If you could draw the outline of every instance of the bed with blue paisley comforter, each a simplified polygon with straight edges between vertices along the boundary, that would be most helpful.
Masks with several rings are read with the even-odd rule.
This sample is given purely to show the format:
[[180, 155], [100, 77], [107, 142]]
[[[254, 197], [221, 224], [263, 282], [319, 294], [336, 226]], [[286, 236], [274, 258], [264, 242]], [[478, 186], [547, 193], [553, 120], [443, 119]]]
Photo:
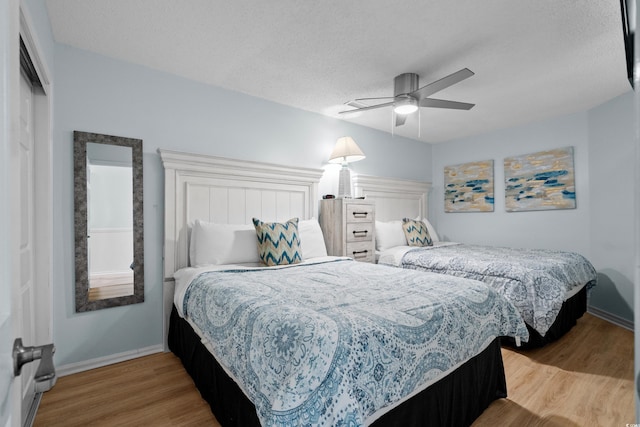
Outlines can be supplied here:
[[479, 280], [487, 284], [514, 304], [529, 327], [543, 338], [554, 327], [564, 303], [578, 293], [582, 291], [583, 301], [583, 309], [575, 311], [579, 318], [586, 308], [586, 292], [597, 283], [597, 273], [592, 264], [583, 256], [573, 252], [554, 250], [532, 249], [522, 249], [453, 243], [447, 242], [440, 242], [428, 247], [396, 247], [380, 255], [379, 263], [411, 269]]
[[261, 426], [296, 426], [300, 425], [351, 426], [368, 425], [385, 413], [443, 378], [480, 353], [499, 336], [528, 338], [527, 328], [514, 306], [492, 289], [478, 281], [357, 262], [351, 260], [330, 258], [325, 260], [281, 268], [259, 268], [229, 267], [206, 272], [198, 271], [176, 275], [176, 308], [198, 333], [202, 341], [224, 370], [236, 383], [253, 404]]

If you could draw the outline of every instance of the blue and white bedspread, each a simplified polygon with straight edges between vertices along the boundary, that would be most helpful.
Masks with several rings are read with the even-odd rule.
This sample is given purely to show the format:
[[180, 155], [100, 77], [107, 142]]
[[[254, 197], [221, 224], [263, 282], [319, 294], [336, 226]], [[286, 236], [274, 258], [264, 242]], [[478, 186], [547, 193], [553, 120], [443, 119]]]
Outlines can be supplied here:
[[262, 426], [357, 426], [369, 424], [381, 415], [443, 377], [483, 350], [498, 336], [528, 337], [527, 329], [514, 306], [481, 282], [346, 260], [335, 260], [331, 262], [278, 269], [266, 268], [202, 273], [192, 280], [185, 292], [182, 307], [186, 317], [199, 329], [210, 351], [255, 405]]
[[544, 337], [554, 322], [565, 300], [577, 292], [586, 284], [589, 288], [595, 285], [597, 278], [596, 270], [590, 262], [580, 254], [565, 251], [534, 249], [521, 249], [476, 245], [458, 244], [428, 248], [416, 248], [407, 251], [401, 259], [401, 267], [410, 269], [433, 272], [479, 280], [489, 285], [514, 304], [521, 314], [525, 322]]

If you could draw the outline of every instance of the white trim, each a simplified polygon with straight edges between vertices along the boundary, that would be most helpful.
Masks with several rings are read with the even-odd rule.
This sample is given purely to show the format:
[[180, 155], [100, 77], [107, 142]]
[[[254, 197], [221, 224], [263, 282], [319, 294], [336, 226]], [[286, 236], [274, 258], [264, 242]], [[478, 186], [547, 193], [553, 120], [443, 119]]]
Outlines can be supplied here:
[[630, 331], [634, 332], [634, 322], [623, 318], [616, 315], [600, 309], [590, 305], [587, 308], [587, 312], [592, 315], [607, 321]]
[[60, 377], [86, 371], [97, 368], [154, 354], [163, 352], [163, 345], [155, 345], [152, 346], [97, 358], [75, 363], [67, 364], [56, 368], [56, 374]]
[[[115, 167], [132, 168], [132, 163], [130, 160], [129, 162], [113, 160], [107, 160], [97, 159], [99, 160], [90, 159], [89, 163], [91, 167], [92, 166], [108, 166]], [[131, 148], [129, 147], [124, 147], [127, 148]]]
[[193, 154], [161, 149], [158, 149], [165, 170], [171, 169], [183, 172], [202, 172], [208, 176], [233, 177], [243, 180], [250, 181], [257, 179], [265, 179], [271, 182], [295, 181], [302, 182], [317, 182], [325, 171], [319, 169], [288, 166], [251, 161], [232, 159], [199, 154]]
[[118, 227], [108, 228], [100, 227], [98, 228], [90, 228], [89, 230], [90, 234], [105, 234], [116, 233], [133, 232], [133, 228], [131, 227]]

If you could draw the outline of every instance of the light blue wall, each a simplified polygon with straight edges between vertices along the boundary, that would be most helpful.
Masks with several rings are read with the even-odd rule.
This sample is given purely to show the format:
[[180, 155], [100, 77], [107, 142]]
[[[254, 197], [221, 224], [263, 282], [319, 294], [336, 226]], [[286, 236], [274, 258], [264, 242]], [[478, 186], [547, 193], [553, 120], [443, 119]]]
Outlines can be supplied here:
[[603, 310], [633, 322], [635, 240], [634, 242], [635, 216], [635, 198], [637, 194], [635, 183], [635, 164], [636, 134], [633, 91], [589, 111], [589, 159], [591, 206], [591, 259], [598, 272], [598, 285], [594, 290], [592, 296], [593, 305]]
[[[162, 344], [163, 171], [156, 149], [161, 148], [250, 160], [319, 168], [324, 166], [337, 138], [344, 135], [352, 136], [367, 156], [365, 160], [350, 165], [354, 172], [428, 181], [431, 176], [431, 146], [327, 117], [198, 83], [62, 45], [55, 45], [56, 95], [54, 109], [54, 218], [58, 229], [54, 259], [54, 336], [57, 349], [56, 364], [63, 365]], [[142, 139], [144, 146], [145, 293], [143, 304], [77, 314], [74, 305], [72, 133], [74, 129]]]
[[44, 0], [20, 0], [21, 7], [27, 12], [28, 19], [38, 43], [38, 46], [43, 57], [41, 58], [44, 62], [50, 74], [49, 77], [54, 82], [53, 70], [54, 58], [54, 48], [55, 42], [53, 37], [47, 9]]
[[[437, 145], [433, 147], [433, 188], [430, 207], [430, 215], [439, 233], [449, 240], [470, 243], [533, 248], [549, 248], [576, 251], [588, 257], [599, 272], [599, 284], [591, 295], [590, 305], [629, 322], [633, 322], [634, 192], [634, 140], [635, 118], [633, 112], [633, 92], [629, 92], [592, 110]], [[504, 157], [529, 153], [573, 145], [577, 209], [533, 212], [506, 212], [504, 205]], [[444, 166], [489, 159], [494, 159], [495, 211], [491, 213], [445, 213], [443, 176]]]
[[[574, 250], [589, 256], [589, 234], [582, 232], [589, 227], [589, 198], [587, 114], [581, 113], [523, 126], [506, 129], [483, 135], [435, 145], [433, 149], [434, 171], [430, 213], [439, 233], [449, 240], [469, 243], [521, 247], [541, 247]], [[574, 154], [577, 201], [577, 209], [569, 210], [526, 212], [505, 212], [503, 159], [506, 157], [566, 146], [574, 146]], [[444, 166], [489, 159], [494, 159], [495, 212], [473, 213], [444, 213]]]

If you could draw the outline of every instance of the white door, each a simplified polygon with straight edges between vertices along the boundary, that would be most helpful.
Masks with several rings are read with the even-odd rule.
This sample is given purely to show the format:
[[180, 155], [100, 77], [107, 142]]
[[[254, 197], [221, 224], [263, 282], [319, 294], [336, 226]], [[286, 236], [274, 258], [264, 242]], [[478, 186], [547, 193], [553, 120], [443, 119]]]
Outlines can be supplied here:
[[[12, 418], [21, 415], [12, 410], [17, 399], [17, 393], [13, 393], [18, 387], [12, 387], [13, 382], [12, 348], [14, 332], [12, 318], [12, 301], [10, 265], [10, 246], [8, 236], [10, 231], [9, 212], [10, 201], [8, 187], [9, 178], [8, 173], [0, 173], [0, 287], [0, 426], [11, 426]], [[9, 166], [8, 133], [6, 127], [8, 114], [6, 110], [0, 112], [0, 128], [2, 132], [0, 139], [0, 171], [7, 171]], [[6, 89], [0, 86], [0, 96], [6, 95]]]
[[[39, 361], [23, 365], [20, 376], [14, 377], [12, 350], [15, 338], [21, 337], [25, 347], [51, 343], [50, 262], [51, 249], [50, 148], [50, 107], [47, 95], [48, 83], [44, 66], [38, 59], [34, 40], [28, 28], [29, 19], [19, 7], [19, 1], [9, 0], [0, 3], [0, 58], [3, 65], [0, 71], [0, 141], [0, 427], [19, 426], [33, 419], [35, 389], [34, 377]], [[20, 62], [20, 48], [17, 44], [19, 34], [34, 61], [36, 72], [43, 85], [35, 93], [30, 82], [22, 76]], [[39, 389], [46, 390], [41, 381]]]
[[[6, 300], [12, 301], [11, 306], [6, 308], [10, 315], [5, 317], [13, 323], [13, 330], [8, 329], [2, 333], [10, 339], [3, 339], [3, 347], [20, 337], [26, 347], [45, 343], [36, 343], [36, 329], [37, 325], [35, 309], [36, 289], [35, 235], [36, 231], [34, 210], [35, 202], [35, 134], [34, 93], [31, 84], [21, 75], [20, 82], [20, 109], [18, 135], [9, 141], [9, 168], [8, 197], [10, 209], [9, 213], [8, 230], [10, 244], [8, 256], [11, 286], [4, 286], [3, 292], [8, 296]], [[29, 412], [37, 409], [34, 377], [39, 361], [22, 365], [20, 376], [14, 381], [14, 395], [8, 403], [12, 414], [11, 425], [23, 425], [26, 420], [32, 420], [35, 414]]]
[[[35, 235], [34, 216], [35, 182], [34, 161], [35, 157], [34, 130], [34, 97], [32, 85], [21, 75], [20, 90], [20, 114], [19, 137], [13, 141], [18, 154], [19, 164], [14, 164], [14, 174], [13, 186], [14, 190], [19, 189], [18, 194], [12, 198], [16, 203], [12, 220], [14, 233], [19, 233], [18, 248], [19, 254], [14, 265], [14, 282], [19, 286], [18, 309], [14, 319], [18, 321], [22, 340], [25, 346], [29, 346], [45, 344], [36, 342], [34, 301], [36, 288], [34, 284], [36, 278], [35, 267]], [[28, 410], [32, 407], [35, 394], [34, 389], [34, 376], [38, 361], [24, 365], [21, 373], [22, 405], [22, 420], [27, 419]]]
[[[12, 411], [14, 418], [21, 415], [12, 409], [17, 401], [17, 393], [13, 393], [18, 387], [12, 387], [13, 382], [12, 349], [14, 332], [12, 318], [12, 301], [10, 265], [10, 248], [8, 236], [10, 228], [9, 219], [9, 210], [8, 173], [0, 173], [0, 426], [10, 426], [12, 422]], [[9, 166], [8, 133], [5, 128], [7, 115], [5, 111], [0, 111], [0, 128], [2, 132], [0, 139], [0, 171], [7, 171]], [[0, 96], [7, 94], [0, 84]]]
[[[21, 336], [25, 345], [34, 345], [36, 323], [34, 319], [35, 278], [34, 221], [34, 195], [35, 191], [34, 168], [34, 97], [31, 85], [23, 76], [20, 80], [20, 110], [19, 131], [17, 136], [9, 139], [9, 179], [5, 186], [8, 194], [3, 197], [11, 207], [9, 211], [8, 220], [3, 226], [7, 232], [9, 243], [8, 254], [2, 258], [10, 271], [8, 285], [2, 284], [3, 301], [11, 301], [11, 305], [4, 308], [2, 332], [3, 350], [12, 350], [14, 339]], [[5, 396], [5, 405], [2, 409], [10, 413], [6, 421], [7, 425], [22, 425], [28, 418], [29, 412], [34, 406], [35, 389], [34, 378], [37, 362], [27, 364], [22, 367], [20, 376], [13, 380], [13, 362], [8, 373], [6, 369], [2, 370], [3, 379], [6, 383], [0, 390], [9, 390], [13, 381], [13, 390]]]

